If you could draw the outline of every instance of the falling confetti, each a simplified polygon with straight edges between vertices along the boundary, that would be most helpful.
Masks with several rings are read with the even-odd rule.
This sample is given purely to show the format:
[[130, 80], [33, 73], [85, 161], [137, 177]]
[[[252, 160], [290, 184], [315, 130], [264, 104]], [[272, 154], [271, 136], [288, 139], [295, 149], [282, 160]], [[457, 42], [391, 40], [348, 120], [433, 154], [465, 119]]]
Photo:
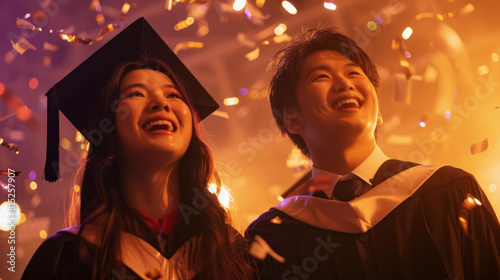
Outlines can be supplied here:
[[22, 55], [23, 54], [28, 50], [32, 49], [33, 50], [37, 50], [37, 48], [24, 38], [23, 37], [19, 37], [21, 38], [15, 43], [12, 41], [11, 40], [12, 46], [18, 53]]
[[254, 240], [251, 244], [249, 249], [249, 253], [253, 256], [261, 260], [264, 260], [268, 254], [272, 257], [279, 262], [284, 263], [285, 259], [281, 256], [274, 252], [264, 239], [263, 240], [260, 236], [256, 235], [254, 238]]
[[489, 142], [488, 138], [486, 138], [480, 142], [474, 143], [470, 146], [471, 155], [472, 155], [484, 152], [485, 151], [489, 148]]
[[402, 68], [402, 72], [405, 74], [407, 79], [409, 79], [412, 75], [412, 74], [409, 67], [409, 63], [405, 54], [406, 53], [408, 52], [407, 47], [404, 41], [400, 38], [394, 38], [392, 42], [392, 48], [393, 50], [397, 50], [399, 53], [399, 61]]
[[270, 220], [271, 222], [272, 223], [276, 224], [280, 224], [282, 223], [282, 219], [278, 216], [277, 216]]
[[205, 45], [201, 42], [187, 41], [189, 42], [181, 42], [176, 45], [173, 50], [173, 51], [176, 55], [181, 50], [197, 48], [203, 48], [204, 46]]
[[435, 18], [439, 20], [442, 20], [454, 18], [457, 16], [465, 15], [470, 13], [474, 11], [475, 7], [470, 3], [469, 3], [465, 5], [458, 11], [453, 11], [445, 13], [437, 13], [427, 12], [421, 13], [415, 16], [415, 20], [419, 20], [427, 18]]

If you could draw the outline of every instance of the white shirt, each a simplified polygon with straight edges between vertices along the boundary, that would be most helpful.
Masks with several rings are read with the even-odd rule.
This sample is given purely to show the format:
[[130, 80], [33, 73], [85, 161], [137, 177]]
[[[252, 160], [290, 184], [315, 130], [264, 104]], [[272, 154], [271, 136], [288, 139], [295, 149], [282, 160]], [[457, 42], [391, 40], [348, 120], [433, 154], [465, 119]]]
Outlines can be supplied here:
[[312, 171], [312, 179], [319, 175], [328, 174], [332, 177], [331, 184], [327, 186], [323, 185], [320, 187], [327, 197], [331, 199], [336, 184], [339, 180], [341, 181], [346, 180], [351, 178], [355, 175], [362, 179], [368, 185], [363, 186], [356, 190], [355, 194], [358, 196], [368, 191], [371, 187], [372, 183], [371, 181], [375, 175], [375, 174], [381, 165], [390, 158], [385, 155], [377, 145], [368, 157], [350, 173], [345, 175], [341, 175], [317, 168], [313, 166]]

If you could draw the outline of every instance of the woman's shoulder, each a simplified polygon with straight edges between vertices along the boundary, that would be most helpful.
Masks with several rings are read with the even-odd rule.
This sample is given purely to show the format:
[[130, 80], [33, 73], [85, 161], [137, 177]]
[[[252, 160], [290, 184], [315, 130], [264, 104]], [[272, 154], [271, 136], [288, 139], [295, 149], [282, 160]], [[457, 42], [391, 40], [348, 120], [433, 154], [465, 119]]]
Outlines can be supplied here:
[[71, 232], [62, 230], [45, 240], [38, 248], [31, 259], [23, 273], [22, 280], [35, 279], [55, 279], [63, 275], [67, 275], [70, 280], [74, 275], [73, 273], [75, 269], [81, 271], [83, 263], [80, 260], [78, 246], [81, 237]]

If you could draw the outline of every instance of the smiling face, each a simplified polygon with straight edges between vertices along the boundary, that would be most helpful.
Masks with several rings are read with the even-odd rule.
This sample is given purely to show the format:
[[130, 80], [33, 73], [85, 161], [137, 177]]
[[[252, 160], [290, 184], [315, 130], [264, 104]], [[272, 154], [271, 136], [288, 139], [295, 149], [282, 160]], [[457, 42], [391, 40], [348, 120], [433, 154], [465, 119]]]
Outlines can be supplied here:
[[120, 100], [116, 108], [116, 114], [115, 118], [120, 145], [119, 149], [125, 160], [151, 159], [152, 160], [165, 157], [171, 162], [177, 162], [185, 153], [189, 145], [192, 134], [192, 117], [191, 112], [182, 95], [171, 80], [163, 73], [149, 69], [139, 69], [131, 71], [124, 75], [120, 83]]
[[296, 90], [298, 108], [287, 109], [285, 116], [285, 126], [290, 133], [299, 134], [304, 140], [310, 150], [331, 149], [332, 145], [348, 145], [360, 143], [374, 143], [374, 132], [377, 124], [380, 124], [382, 120], [379, 112], [377, 94], [373, 85], [360, 66], [336, 51], [324, 50], [311, 53], [304, 60], [300, 72]]

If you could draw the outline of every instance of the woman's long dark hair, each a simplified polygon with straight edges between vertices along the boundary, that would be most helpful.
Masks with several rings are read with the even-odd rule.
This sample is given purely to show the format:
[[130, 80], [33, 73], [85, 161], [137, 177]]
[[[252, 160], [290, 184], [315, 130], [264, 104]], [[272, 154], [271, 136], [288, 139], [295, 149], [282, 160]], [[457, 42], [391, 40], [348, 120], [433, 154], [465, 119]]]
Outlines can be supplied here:
[[[138, 69], [151, 69], [166, 73], [183, 94], [193, 116], [193, 131], [190, 143], [186, 152], [179, 164], [180, 204], [198, 210], [196, 219], [192, 219], [198, 229], [199, 243], [187, 252], [187, 261], [189, 266], [199, 268], [207, 279], [251, 279], [252, 271], [241, 253], [242, 248], [234, 244], [235, 231], [227, 225], [231, 222], [229, 214], [220, 204], [216, 196], [206, 191], [210, 180], [219, 181], [211, 152], [200, 136], [199, 117], [195, 111], [190, 94], [179, 78], [161, 61], [145, 57], [140, 60], [125, 63], [118, 68], [103, 89], [99, 99], [101, 104], [95, 115], [94, 128], [99, 128], [99, 122], [111, 120], [115, 125], [115, 119], [125, 112], [116, 112], [116, 106], [119, 100], [119, 91], [121, 79], [130, 71]], [[126, 204], [121, 187], [118, 165], [119, 155], [118, 146], [119, 140], [115, 129], [110, 134], [102, 131], [104, 138], [98, 143], [91, 143], [83, 175], [81, 199], [82, 208], [80, 214], [81, 227], [80, 235], [88, 224], [97, 226], [100, 245], [96, 255], [90, 255], [91, 250], [82, 244], [80, 253], [84, 259], [89, 260], [94, 279], [112, 279], [112, 271], [121, 265], [117, 259], [120, 252], [120, 235], [123, 230], [138, 235], [140, 226], [137, 217]], [[196, 195], [204, 194], [209, 203], [200, 209], [195, 201]], [[80, 207], [73, 203], [72, 207]]]

